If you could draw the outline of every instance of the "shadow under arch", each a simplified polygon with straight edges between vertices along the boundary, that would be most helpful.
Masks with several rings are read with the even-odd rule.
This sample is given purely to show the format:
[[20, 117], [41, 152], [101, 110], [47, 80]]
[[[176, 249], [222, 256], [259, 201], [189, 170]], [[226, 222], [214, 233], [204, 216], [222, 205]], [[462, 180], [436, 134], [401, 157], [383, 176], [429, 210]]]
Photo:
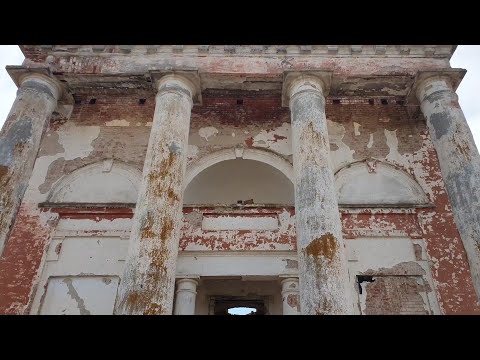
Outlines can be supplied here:
[[184, 190], [192, 180], [201, 172], [211, 166], [223, 161], [241, 158], [247, 160], [253, 160], [265, 163], [275, 168], [280, 171], [294, 184], [293, 165], [284, 158], [269, 151], [253, 148], [254, 149], [232, 148], [217, 151], [209, 154], [193, 162], [187, 167], [184, 183]]
[[197, 160], [187, 168], [185, 179], [184, 205], [211, 205], [222, 206], [242, 203], [264, 205], [294, 205], [293, 166], [285, 159], [268, 151], [255, 149], [231, 148], [215, 152]]

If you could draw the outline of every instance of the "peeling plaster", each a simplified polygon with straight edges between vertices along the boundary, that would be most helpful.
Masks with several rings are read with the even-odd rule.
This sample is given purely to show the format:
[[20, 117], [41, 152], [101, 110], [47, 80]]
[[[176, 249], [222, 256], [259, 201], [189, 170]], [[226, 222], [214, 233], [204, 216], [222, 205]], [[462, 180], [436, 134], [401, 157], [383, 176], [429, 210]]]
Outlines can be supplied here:
[[216, 133], [217, 135], [219, 131], [214, 127], [202, 127], [204, 128], [200, 128], [198, 132], [199, 136], [205, 139], [205, 141], [209, 141], [209, 138], [212, 137], [216, 136]]
[[107, 121], [105, 124], [105, 126], [120, 126], [125, 127], [130, 126], [130, 122], [126, 120], [122, 119], [120, 120], [115, 120]]

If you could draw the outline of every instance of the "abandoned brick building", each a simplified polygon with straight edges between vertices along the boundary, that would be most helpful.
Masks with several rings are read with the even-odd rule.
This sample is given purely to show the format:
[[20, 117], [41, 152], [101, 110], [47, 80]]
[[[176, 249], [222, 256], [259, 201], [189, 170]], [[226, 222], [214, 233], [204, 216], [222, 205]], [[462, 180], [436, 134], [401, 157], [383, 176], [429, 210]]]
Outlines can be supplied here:
[[24, 64], [6, 68], [20, 90], [0, 134], [0, 314], [224, 314], [233, 307], [251, 307], [263, 314], [480, 314], [480, 189], [480, 158], [455, 92], [466, 70], [451, 68], [449, 61], [456, 47], [447, 45], [197, 46], [24, 45]]

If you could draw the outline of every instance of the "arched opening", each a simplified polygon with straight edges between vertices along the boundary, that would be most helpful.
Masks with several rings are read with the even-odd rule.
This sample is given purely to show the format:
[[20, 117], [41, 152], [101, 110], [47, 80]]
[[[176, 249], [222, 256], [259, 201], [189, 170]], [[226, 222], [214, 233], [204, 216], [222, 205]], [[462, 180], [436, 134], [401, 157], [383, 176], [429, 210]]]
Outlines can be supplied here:
[[292, 183], [286, 175], [276, 168], [266, 163], [254, 160], [237, 158], [239, 159], [221, 161], [203, 170], [194, 177], [185, 189], [184, 200], [184, 205], [222, 205], [245, 204], [257, 204], [294, 205], [294, 188]]

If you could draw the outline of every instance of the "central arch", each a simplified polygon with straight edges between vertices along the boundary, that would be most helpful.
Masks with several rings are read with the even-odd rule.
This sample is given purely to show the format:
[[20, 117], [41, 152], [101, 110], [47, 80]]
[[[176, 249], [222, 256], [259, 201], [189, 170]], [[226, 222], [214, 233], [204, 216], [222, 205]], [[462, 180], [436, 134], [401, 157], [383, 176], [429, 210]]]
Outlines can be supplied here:
[[256, 149], [231, 148], [214, 152], [203, 157], [195, 161], [187, 167], [184, 183], [184, 190], [195, 177], [201, 172], [211, 166], [223, 161], [241, 158], [247, 160], [253, 160], [265, 163], [275, 168], [281, 172], [294, 184], [293, 165], [282, 157], [266, 150]]

